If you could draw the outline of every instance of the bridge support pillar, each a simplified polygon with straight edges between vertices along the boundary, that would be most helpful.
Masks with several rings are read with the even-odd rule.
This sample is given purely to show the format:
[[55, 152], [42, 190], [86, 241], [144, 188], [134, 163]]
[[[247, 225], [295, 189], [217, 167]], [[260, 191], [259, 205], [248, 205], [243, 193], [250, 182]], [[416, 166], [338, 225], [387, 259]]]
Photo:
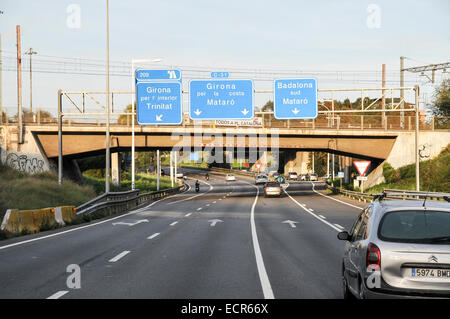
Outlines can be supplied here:
[[119, 152], [115, 152], [117, 153], [111, 153], [111, 161], [112, 183], [115, 185], [120, 185], [121, 181], [121, 157]]
[[304, 174], [308, 173], [308, 168], [309, 156], [310, 152], [304, 152], [298, 151], [292, 150], [294, 151], [286, 151], [285, 154], [285, 158], [284, 173], [287, 173], [291, 171], [293, 172], [297, 172], [297, 174]]

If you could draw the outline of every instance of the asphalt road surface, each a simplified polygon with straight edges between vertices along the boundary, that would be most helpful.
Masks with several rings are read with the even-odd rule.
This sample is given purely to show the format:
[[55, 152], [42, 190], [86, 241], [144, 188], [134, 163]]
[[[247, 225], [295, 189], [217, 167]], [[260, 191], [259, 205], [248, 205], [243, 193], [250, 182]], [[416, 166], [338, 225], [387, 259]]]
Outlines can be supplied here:
[[[209, 183], [201, 176], [191, 175], [187, 182], [190, 186], [189, 190], [150, 204], [145, 207], [114, 218], [98, 220], [89, 223], [0, 242], [0, 298], [200, 298], [341, 298], [340, 269], [344, 243], [336, 238], [337, 231], [349, 229], [364, 204], [336, 197], [325, 196], [324, 185], [320, 183], [291, 182], [281, 198], [264, 198], [262, 186], [255, 187], [253, 179], [237, 176], [237, 182], [225, 182], [224, 175], [211, 173]], [[74, 272], [67, 272], [68, 265], [79, 265], [81, 288], [73, 288]], [[200, 192], [196, 193], [193, 186], [197, 177], [201, 182]]]

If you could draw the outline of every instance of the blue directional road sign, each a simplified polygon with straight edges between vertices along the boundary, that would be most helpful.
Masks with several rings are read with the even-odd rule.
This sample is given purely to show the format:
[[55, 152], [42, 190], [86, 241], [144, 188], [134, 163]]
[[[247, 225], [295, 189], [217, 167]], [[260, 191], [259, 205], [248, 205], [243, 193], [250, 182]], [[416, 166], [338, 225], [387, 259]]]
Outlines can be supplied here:
[[194, 120], [209, 120], [232, 119], [252, 119], [254, 116], [254, 108], [253, 104], [254, 100], [253, 83], [251, 80], [239, 80], [217, 79], [209, 80], [192, 80], [189, 85], [190, 99], [190, 118]]
[[181, 87], [181, 83], [177, 81], [171, 82], [137, 82], [136, 86], [137, 102], [137, 120], [140, 125], [178, 125], [182, 123]]
[[299, 78], [295, 79], [276, 79], [274, 82], [274, 115], [276, 119], [309, 119], [316, 118], [318, 114], [317, 93], [317, 83], [316, 79], [310, 78]]

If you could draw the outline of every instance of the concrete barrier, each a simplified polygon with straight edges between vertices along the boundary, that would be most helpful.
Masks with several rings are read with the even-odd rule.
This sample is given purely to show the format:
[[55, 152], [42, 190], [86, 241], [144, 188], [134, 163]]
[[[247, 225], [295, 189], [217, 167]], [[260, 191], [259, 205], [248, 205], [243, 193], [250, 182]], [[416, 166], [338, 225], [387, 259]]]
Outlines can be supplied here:
[[64, 206], [62, 207], [28, 210], [8, 209], [3, 219], [0, 229], [15, 234], [21, 233], [23, 231], [34, 233], [60, 226], [64, 226], [66, 222], [71, 222], [76, 215], [73, 206]]
[[56, 217], [58, 222], [59, 215], [58, 211], [61, 214], [60, 217], [62, 221], [62, 225], [64, 225], [64, 223], [71, 223], [76, 216], [76, 211], [74, 206], [64, 206], [60, 207], [56, 207], [55, 210], [55, 219]]

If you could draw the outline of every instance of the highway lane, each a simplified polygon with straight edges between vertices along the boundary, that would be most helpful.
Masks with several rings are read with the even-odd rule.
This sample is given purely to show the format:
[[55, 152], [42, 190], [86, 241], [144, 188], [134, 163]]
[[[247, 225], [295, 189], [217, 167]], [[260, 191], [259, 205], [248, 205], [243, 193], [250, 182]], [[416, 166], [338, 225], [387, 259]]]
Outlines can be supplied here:
[[[358, 211], [313, 192], [311, 183], [291, 183], [287, 191], [292, 197], [284, 196], [280, 199], [262, 197], [262, 187], [256, 201], [257, 188], [252, 185], [253, 179], [238, 177], [238, 182], [226, 183], [223, 175], [211, 174], [210, 185], [205, 184], [203, 175], [194, 177], [187, 182], [192, 186], [197, 177], [202, 181], [201, 193], [197, 194], [192, 187], [189, 191], [155, 203], [151, 207], [98, 225], [34, 242], [2, 249], [9, 241], [0, 243], [0, 298], [46, 298], [56, 293], [62, 298], [263, 298], [268, 296], [261, 281], [261, 268], [257, 261], [251, 222], [251, 212], [254, 207], [255, 228], [269, 285], [275, 298], [340, 298], [339, 264], [344, 244], [336, 239], [337, 231], [305, 211], [293, 199], [320, 214], [333, 223], [340, 223], [346, 227], [352, 223]], [[65, 286], [69, 274], [65, 270], [68, 264], [78, 264], [81, 268], [81, 289], [70, 289]], [[294, 228], [282, 221], [286, 220], [298, 221]], [[143, 220], [149, 220], [135, 225], [113, 224], [119, 222], [132, 224]]]
[[[134, 247], [132, 252], [122, 260], [103, 271], [114, 280], [99, 282], [97, 273], [88, 274], [84, 280], [85, 288], [75, 292], [69, 297], [96, 297], [115, 298], [119, 297], [148, 298], [263, 298], [252, 252], [252, 244], [249, 228], [249, 216], [251, 200], [255, 195], [255, 190], [248, 194], [241, 183], [226, 184], [222, 180], [214, 184], [215, 189], [220, 187], [229, 191], [214, 197], [197, 199], [188, 205], [184, 203], [179, 209], [185, 209], [185, 214], [193, 213], [169, 229], [162, 230], [159, 235]], [[172, 208], [170, 204], [163, 207]], [[216, 223], [212, 226], [215, 219]]]
[[[270, 198], [262, 198], [257, 208], [257, 227], [261, 236], [261, 247], [274, 294], [276, 298], [341, 298], [340, 267], [344, 244], [335, 237], [338, 231], [305, 210], [313, 207], [314, 211], [337, 215], [342, 224], [351, 225], [356, 217], [359, 210], [349, 211], [348, 207], [321, 196], [313, 192], [311, 183], [291, 182], [286, 191], [292, 198], [285, 194], [280, 199]], [[295, 227], [285, 221], [291, 221]], [[304, 209], [299, 204], [305, 205]]]

